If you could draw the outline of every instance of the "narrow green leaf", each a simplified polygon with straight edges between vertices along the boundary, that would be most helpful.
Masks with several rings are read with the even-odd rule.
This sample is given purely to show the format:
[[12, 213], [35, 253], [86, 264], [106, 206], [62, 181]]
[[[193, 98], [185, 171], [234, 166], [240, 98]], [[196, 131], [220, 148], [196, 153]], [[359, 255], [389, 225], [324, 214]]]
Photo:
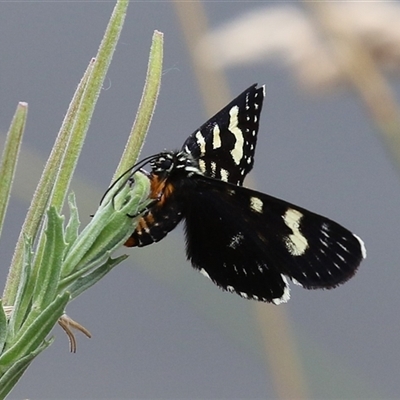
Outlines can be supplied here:
[[[78, 156], [77, 149], [80, 149], [87, 132], [87, 130], [77, 133], [75, 128], [76, 122], [82, 114], [82, 104], [86, 95], [88, 83], [93, 71], [96, 59], [92, 58], [89, 63], [79, 84], [75, 92], [64, 119], [59, 134], [64, 136], [68, 139], [65, 143], [59, 142], [60, 145], [63, 146], [63, 158], [60, 162], [59, 172], [55, 182], [50, 203], [55, 206], [58, 212], [62, 212], [61, 211], [65, 196], [68, 190], [71, 177]], [[56, 141], [54, 148], [59, 145]]]
[[111, 204], [106, 207], [100, 207], [90, 222], [84, 229], [70, 248], [65, 257], [62, 269], [62, 278], [72, 274], [72, 272], [76, 270], [78, 266], [104, 227], [109, 221], [114, 210]]
[[76, 280], [72, 285], [67, 288], [71, 295], [71, 301], [77, 297], [96, 283], [112, 270], [116, 266], [128, 257], [127, 255], [123, 255], [114, 259], [110, 258], [102, 265], [89, 274], [82, 277]]
[[129, 1], [123, 0], [119, 0], [116, 4], [96, 56], [92, 71], [90, 75], [78, 109], [75, 118], [71, 136], [65, 158], [58, 178], [55, 186], [54, 197], [52, 204], [56, 206], [58, 211], [60, 211], [67, 193], [72, 175], [75, 169], [94, 109], [112, 58], [123, 26]]
[[15, 344], [3, 353], [0, 357], [0, 368], [6, 366], [7, 366], [15, 360], [23, 357], [31, 352], [36, 350], [44, 341], [46, 337], [62, 315], [70, 298], [70, 294], [66, 292], [60, 295], [44, 310], [39, 315], [23, 332], [21, 336], [17, 337]]
[[[150, 188], [149, 179], [143, 174], [139, 172], [135, 174], [135, 185], [131, 187], [123, 182], [121, 182], [122, 188], [117, 185], [113, 187], [109, 194], [94, 216], [92, 220], [85, 228], [79, 236], [65, 258], [62, 269], [62, 278], [70, 281], [76, 277], [87, 272], [87, 267], [96, 262], [101, 263], [107, 258], [107, 252], [112, 251], [123, 244], [133, 231], [138, 220], [140, 211], [144, 211], [150, 200], [148, 199]], [[138, 218], [132, 218], [128, 215], [135, 215], [138, 214]], [[74, 271], [79, 275], [72, 275]], [[64, 286], [65, 281], [61, 282]]]
[[24, 254], [24, 267], [22, 271], [21, 280], [22, 283], [24, 275], [26, 278], [26, 283], [23, 289], [22, 295], [20, 301], [18, 301], [18, 291], [17, 294], [12, 319], [16, 318], [14, 321], [10, 321], [10, 325], [12, 324], [14, 325], [13, 329], [16, 333], [24, 323], [28, 313], [28, 310], [31, 305], [31, 299], [35, 284], [35, 280], [32, 277], [32, 267], [33, 257], [32, 244], [30, 238], [25, 237]]
[[14, 337], [14, 333], [18, 330], [26, 313], [26, 309], [21, 308], [26, 292], [27, 285], [31, 274], [32, 252], [31, 240], [29, 238], [25, 238], [24, 259], [24, 263], [16, 296], [15, 302], [13, 307], [13, 311], [9, 320], [7, 341], [12, 342]]
[[163, 59], [163, 34], [156, 30], [153, 35], [148, 65], [146, 80], [138, 110], [131, 131], [130, 135], [119, 164], [113, 178], [114, 181], [135, 163], [139, 155], [141, 150], [150, 125], [155, 108], [160, 88], [161, 82]]
[[13, 388], [28, 367], [34, 358], [39, 354], [45, 349], [52, 344], [53, 338], [45, 341], [34, 351], [18, 360], [9, 368], [2, 375], [0, 379], [0, 399], [4, 399], [7, 395]]
[[[52, 150], [42, 174], [32, 200], [20, 234], [16, 246], [3, 293], [3, 301], [5, 305], [13, 305], [17, 291], [21, 270], [23, 264], [24, 242], [24, 235], [31, 237], [35, 243], [38, 230], [47, 207], [51, 192], [54, 188], [54, 184], [59, 170], [61, 162], [67, 150], [67, 144], [70, 139], [71, 133], [71, 120], [74, 116], [79, 103], [92, 66], [90, 65], [79, 85], [71, 102], [65, 118]], [[39, 240], [38, 249], [36, 253], [36, 260], [40, 260], [43, 247], [41, 240]], [[36, 276], [36, 267], [34, 266], [32, 275]]]
[[8, 133], [1, 160], [0, 167], [0, 237], [2, 230], [3, 224], [7, 208], [14, 176], [20, 148], [25, 127], [27, 115], [28, 107], [27, 103], [19, 103], [15, 113]]
[[65, 231], [65, 241], [67, 246], [65, 250], [67, 254], [69, 249], [76, 240], [78, 236], [80, 224], [78, 210], [76, 206], [75, 197], [74, 193], [71, 193], [68, 197], [68, 203], [70, 212], [70, 216]]
[[6, 338], [7, 336], [7, 317], [3, 308], [3, 305], [1, 299], [0, 302], [0, 355], [4, 347]]
[[40, 267], [32, 300], [33, 302], [33, 306], [41, 310], [44, 309], [53, 301], [57, 294], [57, 290], [61, 269], [64, 254], [66, 245], [64, 240], [63, 225], [64, 217], [59, 215], [53, 206], [47, 211], [47, 224], [45, 234], [46, 238], [43, 256]]

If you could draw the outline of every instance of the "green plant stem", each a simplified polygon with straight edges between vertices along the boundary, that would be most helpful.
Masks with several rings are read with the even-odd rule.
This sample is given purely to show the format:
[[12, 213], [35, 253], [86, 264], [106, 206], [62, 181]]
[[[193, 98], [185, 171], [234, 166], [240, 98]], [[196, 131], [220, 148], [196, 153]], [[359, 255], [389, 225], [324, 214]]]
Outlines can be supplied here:
[[[78, 105], [88, 78], [89, 67], [79, 85], [71, 102], [65, 118], [50, 155], [48, 159], [34, 194], [18, 239], [9, 271], [5, 287], [3, 293], [3, 299], [4, 305], [13, 305], [19, 284], [23, 260], [25, 236], [35, 239], [38, 231], [57, 177], [58, 170], [65, 153], [71, 132], [72, 119], [78, 107]], [[40, 253], [43, 249], [39, 247], [37, 252]]]
[[118, 41], [121, 33], [125, 18], [129, 1], [123, 0], [119, 0], [114, 9], [102, 41], [100, 45], [91, 71], [81, 99], [77, 113], [75, 117], [67, 152], [62, 164], [59, 175], [56, 182], [54, 198], [51, 204], [56, 206], [58, 212], [64, 203], [71, 179], [76, 166], [89, 125], [102, 87]]
[[161, 83], [163, 52], [163, 34], [156, 30], [153, 35], [148, 65], [146, 80], [137, 114], [131, 130], [131, 133], [118, 166], [114, 175], [113, 180], [114, 181], [135, 163], [140, 153], [153, 116], [160, 88]]
[[27, 103], [19, 103], [12, 121], [7, 137], [1, 160], [0, 169], [0, 236], [1, 236], [3, 224], [8, 204], [18, 158], [20, 148], [25, 127], [27, 115], [28, 107]]

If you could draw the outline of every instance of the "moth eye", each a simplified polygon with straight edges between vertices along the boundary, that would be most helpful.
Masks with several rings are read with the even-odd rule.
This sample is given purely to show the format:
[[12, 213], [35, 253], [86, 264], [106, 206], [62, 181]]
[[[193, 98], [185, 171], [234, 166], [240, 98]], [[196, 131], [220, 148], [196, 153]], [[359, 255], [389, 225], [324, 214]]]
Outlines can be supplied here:
[[173, 164], [173, 160], [171, 158], [167, 158], [164, 157], [157, 159], [154, 163], [152, 167], [155, 174], [165, 172], [170, 170]]
[[172, 164], [172, 160], [170, 159], [167, 159], [163, 160], [160, 164], [160, 168], [165, 170], [169, 170], [171, 168]]

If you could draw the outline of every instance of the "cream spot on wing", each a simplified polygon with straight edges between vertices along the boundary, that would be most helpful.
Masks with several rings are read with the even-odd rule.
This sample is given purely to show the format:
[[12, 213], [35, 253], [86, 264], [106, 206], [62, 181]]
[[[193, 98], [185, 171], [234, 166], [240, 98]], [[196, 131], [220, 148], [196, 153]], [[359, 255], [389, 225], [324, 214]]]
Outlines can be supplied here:
[[217, 167], [216, 162], [212, 161], [211, 164], [211, 169], [212, 177], [216, 177], [216, 173]]
[[221, 178], [221, 180], [227, 182], [229, 177], [229, 173], [226, 169], [222, 168], [221, 168], [220, 172]]
[[213, 149], [216, 149], [221, 147], [222, 143], [221, 144], [220, 130], [218, 124], [216, 124], [213, 129]]
[[237, 248], [241, 243], [244, 238], [243, 234], [239, 232], [239, 233], [235, 235], [232, 237], [228, 246], [229, 247], [233, 249]]
[[301, 220], [304, 214], [296, 210], [289, 208], [284, 215], [283, 219], [286, 225], [291, 229], [293, 233], [288, 235], [285, 239], [285, 244], [287, 249], [291, 255], [296, 256], [300, 256], [304, 254], [308, 247], [308, 241], [300, 231], [299, 229]]
[[204, 137], [200, 131], [198, 131], [195, 136], [197, 140], [197, 144], [199, 145], [200, 149], [201, 156], [203, 156], [205, 154], [206, 150], [206, 143]]
[[199, 167], [202, 173], [205, 173], [206, 171], [206, 164], [204, 160], [200, 159], [199, 162]]
[[253, 211], [260, 213], [262, 213], [263, 206], [263, 202], [259, 198], [253, 197], [251, 197], [250, 200], [250, 206]]
[[243, 146], [244, 142], [243, 135], [242, 131], [238, 128], [238, 114], [239, 110], [238, 106], [233, 106], [229, 112], [230, 116], [230, 121], [228, 129], [235, 137], [235, 142], [234, 147], [230, 152], [233, 159], [236, 164], [239, 165], [241, 160], [243, 156]]
[[281, 277], [284, 282], [285, 285], [284, 290], [282, 297], [278, 298], [272, 299], [272, 302], [276, 305], [283, 304], [281, 303], [286, 303], [290, 298], [290, 289], [288, 281], [286, 277], [282, 274], [281, 273]]
[[362, 256], [365, 259], [367, 256], [366, 248], [364, 243], [362, 239], [358, 236], [355, 234], [352, 235], [359, 241], [359, 242], [361, 250]]
[[203, 268], [199, 270], [200, 273], [207, 278], [211, 280], [210, 276], [209, 275], [205, 270], [204, 268]]

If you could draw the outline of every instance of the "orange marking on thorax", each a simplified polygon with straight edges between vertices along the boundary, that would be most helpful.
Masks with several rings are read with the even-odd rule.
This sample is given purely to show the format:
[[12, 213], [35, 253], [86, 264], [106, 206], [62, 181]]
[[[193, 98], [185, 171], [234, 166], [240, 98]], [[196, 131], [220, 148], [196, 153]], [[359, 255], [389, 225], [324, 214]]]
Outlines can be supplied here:
[[[173, 185], [171, 183], [167, 183], [166, 179], [161, 179], [156, 175], [152, 174], [150, 178], [151, 179], [150, 194], [150, 198], [155, 199], [159, 199], [155, 207], [161, 207], [172, 193], [173, 193], [174, 189]], [[153, 225], [155, 221], [153, 213], [149, 212], [148, 214], [140, 218], [137, 226], [135, 232], [140, 236], [142, 232], [147, 230]], [[128, 247], [134, 247], [138, 245], [138, 240], [132, 236], [123, 244]]]
[[148, 227], [146, 219], [143, 217], [139, 220], [136, 230], [140, 232], [147, 229]]
[[174, 189], [173, 185], [171, 183], [167, 183], [167, 179], [161, 179], [156, 175], [152, 175], [150, 179], [151, 179], [151, 188], [150, 197], [155, 199], [159, 199], [159, 202], [157, 204], [158, 207], [163, 205], [166, 200], [173, 193]]
[[133, 247], [137, 246], [138, 242], [137, 241], [134, 237], [130, 236], [124, 244], [124, 246], [129, 247]]
[[151, 211], [143, 218], [146, 220], [146, 221], [148, 225], [153, 225], [155, 221], [154, 216]]
[[[140, 236], [144, 230], [148, 229], [147, 216], [145, 217], [141, 217], [135, 230], [136, 233]], [[124, 244], [125, 246], [130, 247], [134, 247], [138, 245], [138, 241], [135, 237], [131, 236], [127, 240]], [[154, 221], [154, 217], [150, 214], [151, 216], [149, 220], [148, 220], [150, 224]]]

